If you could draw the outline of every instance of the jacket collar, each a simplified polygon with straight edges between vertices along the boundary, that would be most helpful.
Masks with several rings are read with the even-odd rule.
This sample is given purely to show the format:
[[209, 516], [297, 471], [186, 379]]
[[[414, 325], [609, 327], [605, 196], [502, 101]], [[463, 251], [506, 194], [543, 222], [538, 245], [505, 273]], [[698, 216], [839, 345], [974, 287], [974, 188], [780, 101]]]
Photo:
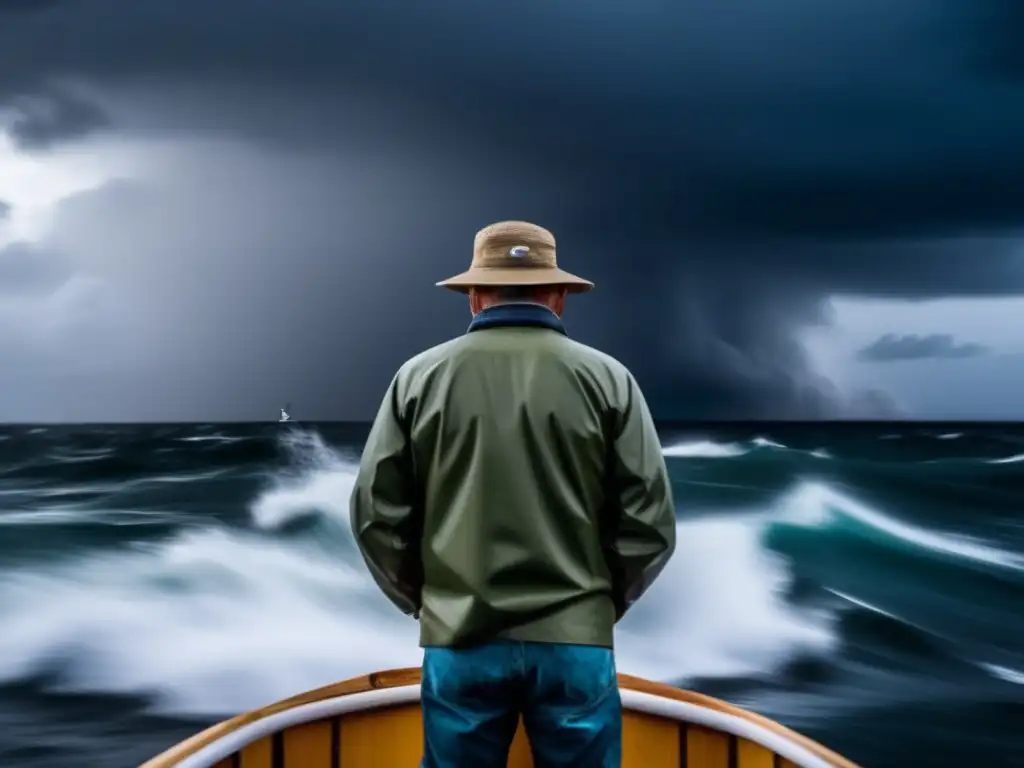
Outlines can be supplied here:
[[467, 333], [497, 327], [542, 327], [567, 335], [564, 325], [558, 316], [548, 308], [539, 304], [525, 303], [511, 303], [492, 306], [481, 311], [474, 317], [468, 328]]

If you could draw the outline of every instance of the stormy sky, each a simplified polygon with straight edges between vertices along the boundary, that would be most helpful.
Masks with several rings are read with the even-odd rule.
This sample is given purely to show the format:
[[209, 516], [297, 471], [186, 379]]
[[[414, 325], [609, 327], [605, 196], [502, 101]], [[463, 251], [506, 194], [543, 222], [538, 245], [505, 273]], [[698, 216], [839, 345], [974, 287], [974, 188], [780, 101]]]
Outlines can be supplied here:
[[501, 1], [145, 0], [0, 0], [0, 421], [222, 420], [271, 418], [285, 401], [300, 419], [370, 418], [394, 369], [413, 352], [461, 332], [468, 318], [464, 299], [432, 286], [467, 265], [475, 230], [497, 219], [529, 219], [555, 230], [562, 266], [595, 281], [597, 290], [571, 302], [566, 319], [572, 336], [612, 352], [633, 369], [661, 418], [921, 417], [1021, 419], [1024, 413], [1024, 174], [1024, 50], [1017, 43], [1024, 16], [1019, 0], [687, 0]]
[[989, 350], [986, 346], [976, 343], [957, 343], [951, 334], [932, 334], [926, 335], [910, 334], [899, 336], [888, 332], [860, 350], [857, 355], [859, 360], [871, 362], [888, 362], [929, 359], [955, 359], [975, 357], [988, 354]]

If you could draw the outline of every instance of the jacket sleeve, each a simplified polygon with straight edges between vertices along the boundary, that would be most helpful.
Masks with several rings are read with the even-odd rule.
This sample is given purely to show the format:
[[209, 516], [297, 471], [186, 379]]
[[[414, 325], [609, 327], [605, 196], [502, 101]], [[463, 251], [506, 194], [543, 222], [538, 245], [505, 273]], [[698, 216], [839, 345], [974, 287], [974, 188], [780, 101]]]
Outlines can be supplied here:
[[390, 600], [406, 614], [417, 616], [421, 606], [422, 570], [420, 543], [422, 532], [422, 509], [416, 498], [416, 488], [409, 439], [401, 414], [397, 376], [390, 386], [374, 422], [361, 458], [359, 471], [350, 501], [351, 525], [356, 542], [374, 580]]
[[610, 505], [613, 518], [611, 535], [606, 546], [606, 555], [612, 575], [617, 621], [638, 600], [664, 568], [676, 546], [676, 521], [670, 481], [658, 436], [649, 409], [635, 380], [630, 375], [625, 406], [619, 415], [618, 424], [610, 452]]

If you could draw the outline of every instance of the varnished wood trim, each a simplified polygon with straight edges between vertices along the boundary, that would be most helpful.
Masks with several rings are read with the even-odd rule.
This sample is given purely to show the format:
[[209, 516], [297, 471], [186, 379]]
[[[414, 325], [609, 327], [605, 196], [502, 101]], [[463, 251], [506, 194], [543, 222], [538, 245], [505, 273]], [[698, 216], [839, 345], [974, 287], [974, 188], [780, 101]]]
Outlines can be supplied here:
[[286, 764], [286, 757], [283, 733], [279, 732], [271, 735], [271, 768], [285, 768]]
[[420, 684], [420, 667], [391, 670], [351, 679], [308, 691], [223, 721], [193, 736], [144, 764], [139, 768], [170, 768], [181, 760], [225, 735], [243, 726], [273, 714], [307, 704], [338, 697], [378, 689]]
[[689, 727], [687, 723], [678, 723], [679, 755], [679, 764], [680, 768], [688, 768], [688, 753]]
[[728, 741], [727, 764], [728, 768], [738, 768], [739, 759], [738, 756], [739, 747], [738, 743], [738, 739], [735, 735], [729, 734], [728, 737]]
[[690, 703], [695, 705], [729, 714], [757, 724], [798, 744], [838, 768], [861, 768], [854, 763], [812, 740], [768, 718], [706, 695], [676, 688], [666, 684], [632, 676], [619, 674], [619, 684], [621, 688], [647, 693], [664, 698]]
[[[307, 704], [362, 692], [419, 684], [421, 679], [421, 669], [417, 667], [377, 672], [308, 691], [224, 721], [180, 743], [166, 752], [144, 764], [141, 768], [171, 768], [179, 761], [238, 728], [271, 715]], [[860, 768], [856, 764], [810, 739], [783, 726], [768, 718], [706, 695], [629, 675], [620, 674], [618, 678], [620, 688], [637, 691], [718, 711], [755, 723], [803, 747], [837, 768]], [[285, 768], [274, 763], [273, 768]]]
[[[331, 722], [331, 762], [330, 764], [331, 768], [341, 768], [341, 735], [342, 723], [340, 717], [334, 717]], [[775, 768], [780, 768], [776, 765]]]

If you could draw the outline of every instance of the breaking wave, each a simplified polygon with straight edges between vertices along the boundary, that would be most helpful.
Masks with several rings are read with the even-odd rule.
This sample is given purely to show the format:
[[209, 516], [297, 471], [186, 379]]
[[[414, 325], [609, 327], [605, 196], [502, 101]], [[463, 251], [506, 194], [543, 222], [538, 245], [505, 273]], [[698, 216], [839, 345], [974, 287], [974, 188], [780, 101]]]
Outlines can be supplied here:
[[[165, 523], [178, 522], [159, 537], [131, 536], [77, 553], [0, 569], [0, 683], [43, 677], [50, 689], [146, 695], [158, 711], [216, 715], [253, 707], [304, 689], [373, 670], [419, 663], [417, 625], [387, 604], [365, 572], [349, 533], [348, 504], [358, 457], [327, 445], [316, 431], [294, 428], [276, 437], [272, 448], [206, 434], [191, 442], [219, 457], [209, 477], [189, 476], [191, 484], [220, 483], [227, 456], [285, 456], [273, 470], [252, 478], [245, 514], [235, 518], [164, 512]], [[940, 573], [954, 583], [971, 573], [1019, 586], [1024, 558], [985, 541], [920, 527], [875, 508], [824, 480], [790, 470], [786, 488], [726, 513], [700, 504], [699, 486], [716, 478], [705, 464], [725, 462], [737, 486], [748, 466], [756, 477], [760, 460], [801, 454], [804, 467], [824, 464], [824, 448], [797, 451], [765, 437], [745, 442], [687, 442], [664, 449], [677, 487], [679, 549], [659, 580], [621, 625], [617, 641], [619, 670], [669, 681], [717, 678], [769, 679], [801, 662], [836, 663], [848, 650], [851, 635], [869, 624], [850, 620], [851, 611], [883, 617], [890, 632], [934, 634], [927, 621], [918, 622], [883, 590], [864, 589], [864, 574], [888, 557], [897, 569], [919, 567], [927, 580]], [[36, 525], [36, 530], [88, 520], [136, 532], [128, 512], [98, 511], [95, 504], [78, 510], [66, 504], [60, 513], [12, 510], [0, 516], [0, 530]], [[996, 679], [1015, 680], [1021, 660], [982, 656], [975, 665]], [[150, 467], [149, 486], [167, 488], [167, 468]], [[93, 461], [117, 459], [97, 451]]]

